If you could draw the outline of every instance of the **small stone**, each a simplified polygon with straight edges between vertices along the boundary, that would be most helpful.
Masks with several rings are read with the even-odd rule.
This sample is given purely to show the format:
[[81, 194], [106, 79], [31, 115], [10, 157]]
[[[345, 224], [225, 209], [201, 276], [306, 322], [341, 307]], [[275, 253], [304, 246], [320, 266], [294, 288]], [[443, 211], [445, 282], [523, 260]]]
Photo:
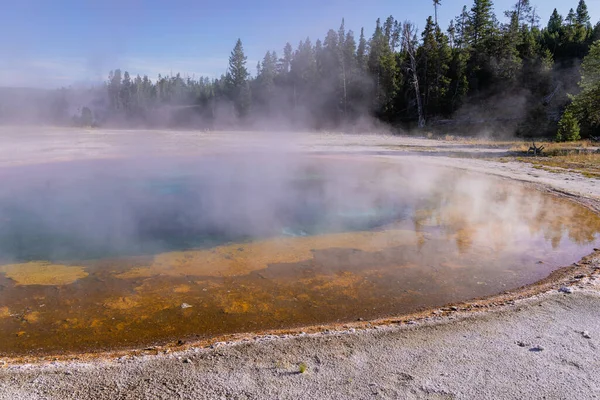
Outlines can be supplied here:
[[600, 251], [600, 249], [598, 248], [594, 248], [593, 251], [598, 252], [596, 251]]
[[183, 309], [191, 308], [193, 306], [187, 303], [182, 303], [181, 306], [182, 310]]
[[357, 321], [364, 321], [364, 319], [362, 318], [358, 318]]
[[70, 375], [68, 376], [73, 375], [73, 372], [69, 371], [65, 371], [64, 374], [66, 375]]
[[520, 347], [527, 347], [527, 344], [521, 341], [517, 341], [516, 344]]
[[559, 292], [569, 294], [573, 293], [573, 288], [564, 286], [559, 289]]
[[452, 306], [449, 308], [453, 311], [458, 311], [458, 307], [454, 306]]
[[188, 358], [187, 358], [182, 362], [187, 363], [191, 363], [192, 361]]
[[582, 274], [579, 274], [574, 277], [576, 279], [582, 279], [586, 276]]
[[588, 331], [583, 331], [582, 334], [583, 337], [587, 339], [591, 339], [591, 336]]
[[185, 343], [185, 341], [184, 341], [180, 339], [179, 341], [178, 339], [177, 345], [180, 346], [184, 345]]

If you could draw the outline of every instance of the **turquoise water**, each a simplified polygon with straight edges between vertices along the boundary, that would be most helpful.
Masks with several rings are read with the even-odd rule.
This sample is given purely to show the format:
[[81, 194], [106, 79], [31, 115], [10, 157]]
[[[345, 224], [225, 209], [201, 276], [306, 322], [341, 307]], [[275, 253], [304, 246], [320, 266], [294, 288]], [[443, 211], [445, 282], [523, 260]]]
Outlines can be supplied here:
[[6, 261], [53, 260], [77, 260], [132, 255], [154, 254], [166, 251], [209, 247], [232, 242], [243, 242], [277, 236], [300, 236], [349, 231], [370, 230], [402, 218], [411, 206], [405, 200], [380, 193], [358, 202], [353, 199], [352, 189], [330, 177], [302, 169], [270, 181], [264, 181], [236, 170], [219, 179], [196, 164], [197, 173], [187, 165], [174, 162], [164, 169], [128, 170], [127, 165], [115, 166], [108, 162], [97, 161], [77, 166], [43, 166], [12, 170], [12, 177], [19, 177], [0, 194], [0, 257]]

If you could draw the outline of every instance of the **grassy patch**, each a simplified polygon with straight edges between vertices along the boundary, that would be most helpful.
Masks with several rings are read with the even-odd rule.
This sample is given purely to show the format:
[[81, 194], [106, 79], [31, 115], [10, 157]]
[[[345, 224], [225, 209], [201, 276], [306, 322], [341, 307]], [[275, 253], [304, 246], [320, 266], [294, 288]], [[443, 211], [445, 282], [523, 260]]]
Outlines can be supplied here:
[[[544, 146], [543, 154], [552, 156], [557, 155], [565, 155], [571, 153], [588, 153], [593, 151], [599, 145], [596, 143], [592, 143], [589, 141], [565, 142], [535, 141], [537, 147]], [[531, 141], [522, 141], [518, 142], [512, 142], [510, 149], [511, 151], [518, 152], [527, 153], [532, 143]]]
[[531, 163], [535, 169], [542, 169], [549, 172], [559, 173], [570, 172], [579, 173], [588, 178], [600, 178], [600, 153], [594, 152], [589, 153], [568, 153], [561, 155], [538, 157], [518, 157], [519, 161]]

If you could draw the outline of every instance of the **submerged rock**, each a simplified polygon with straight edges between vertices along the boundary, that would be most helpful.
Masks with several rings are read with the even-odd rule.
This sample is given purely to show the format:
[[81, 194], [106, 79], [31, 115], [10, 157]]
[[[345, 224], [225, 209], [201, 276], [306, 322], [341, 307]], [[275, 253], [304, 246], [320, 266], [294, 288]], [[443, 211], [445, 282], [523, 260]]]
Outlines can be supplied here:
[[185, 309], [193, 307], [193, 306], [187, 303], [182, 303], [181, 306], [182, 309]]

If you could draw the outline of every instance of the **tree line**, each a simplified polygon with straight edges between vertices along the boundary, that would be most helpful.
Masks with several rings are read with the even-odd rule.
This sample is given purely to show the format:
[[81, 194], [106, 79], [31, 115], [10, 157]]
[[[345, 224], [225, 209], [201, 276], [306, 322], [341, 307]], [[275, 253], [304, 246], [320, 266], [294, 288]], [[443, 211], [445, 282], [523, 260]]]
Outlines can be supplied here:
[[[302, 39], [295, 47], [286, 42], [282, 52], [268, 50], [252, 74], [240, 39], [230, 54], [228, 72], [216, 79], [160, 75], [153, 81], [147, 76], [133, 76], [118, 69], [111, 71], [104, 85], [93, 89], [73, 120], [78, 124], [123, 124], [143, 126], [189, 126], [198, 128], [275, 127], [322, 129], [360, 127], [362, 122], [371, 118], [399, 128], [428, 128], [456, 132], [478, 132], [483, 129], [500, 130], [524, 136], [556, 136], [560, 140], [599, 135], [600, 117], [593, 112], [600, 104], [600, 23], [592, 25], [585, 1], [581, 0], [564, 17], [555, 9], [547, 23], [542, 26], [536, 7], [528, 0], [518, 0], [498, 18], [491, 0], [474, 0], [470, 8], [465, 5], [445, 29], [438, 22], [438, 8], [444, 6], [442, 0], [433, 0], [432, 13], [420, 31], [413, 22], [396, 20], [393, 16], [376, 21], [374, 32], [368, 37], [363, 28], [358, 34], [346, 27], [343, 18], [338, 29], [330, 29], [321, 40]], [[68, 89], [62, 89], [52, 109], [59, 114], [68, 108]]]

